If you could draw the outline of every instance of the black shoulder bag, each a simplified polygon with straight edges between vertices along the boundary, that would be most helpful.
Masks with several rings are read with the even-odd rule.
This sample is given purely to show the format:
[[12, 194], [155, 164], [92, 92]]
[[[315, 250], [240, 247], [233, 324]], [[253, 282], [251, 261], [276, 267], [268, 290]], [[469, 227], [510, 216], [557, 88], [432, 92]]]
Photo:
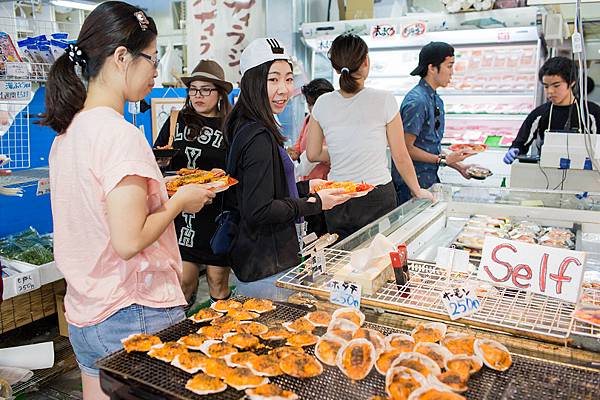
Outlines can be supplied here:
[[[212, 250], [215, 255], [223, 256], [229, 254], [234, 240], [238, 233], [238, 227], [240, 219], [239, 211], [235, 210], [225, 210], [224, 207], [225, 192], [221, 199], [221, 213], [216, 217], [217, 228], [210, 241], [210, 245]], [[226, 165], [226, 172], [231, 175], [234, 171], [235, 162], [233, 164], [231, 158], [231, 153], [237, 138], [243, 133], [240, 130], [234, 138], [228, 151]]]

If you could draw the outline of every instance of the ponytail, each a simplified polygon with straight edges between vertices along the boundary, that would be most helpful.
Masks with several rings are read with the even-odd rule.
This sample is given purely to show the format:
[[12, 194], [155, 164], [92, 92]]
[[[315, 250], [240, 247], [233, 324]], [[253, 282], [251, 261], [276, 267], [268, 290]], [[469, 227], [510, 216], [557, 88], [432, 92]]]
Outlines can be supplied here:
[[351, 75], [358, 71], [366, 58], [368, 54], [368, 46], [359, 36], [352, 34], [344, 34], [337, 37], [333, 42], [328, 54], [333, 68], [340, 74], [339, 83], [341, 90], [347, 93], [356, 93], [360, 88], [358, 81]]
[[76, 66], [69, 58], [66, 52], [56, 60], [52, 66], [48, 76], [45, 93], [46, 111], [45, 117], [42, 123], [50, 127], [60, 135], [67, 129], [75, 115], [82, 109], [87, 95], [85, 86], [75, 70]]

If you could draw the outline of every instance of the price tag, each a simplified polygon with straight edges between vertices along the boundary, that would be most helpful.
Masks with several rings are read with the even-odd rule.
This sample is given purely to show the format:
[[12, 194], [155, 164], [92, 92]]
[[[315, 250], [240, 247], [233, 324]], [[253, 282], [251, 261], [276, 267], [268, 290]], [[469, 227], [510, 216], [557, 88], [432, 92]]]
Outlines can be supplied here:
[[460, 287], [442, 292], [442, 300], [445, 305], [450, 318], [453, 320], [476, 313], [479, 310], [480, 302], [477, 298], [475, 292], [464, 288]]
[[49, 179], [40, 179], [38, 182], [37, 186], [36, 195], [39, 196], [46, 194], [50, 192], [50, 188]]
[[15, 288], [14, 286], [15, 295], [19, 295], [25, 293], [30, 292], [39, 288], [40, 286], [40, 280], [39, 271], [36, 270], [18, 275], [15, 277], [14, 282]]
[[0, 101], [28, 101], [31, 99], [32, 89], [32, 83], [28, 81], [0, 81]]
[[314, 256], [313, 271], [313, 277], [315, 278], [323, 273], [325, 269], [326, 261], [325, 257], [325, 253], [323, 249], [319, 250], [318, 250]]
[[5, 63], [6, 67], [6, 74], [7, 76], [16, 77], [28, 77], [29, 75], [29, 64], [26, 63], [16, 62]]
[[346, 307], [352, 307], [360, 310], [361, 295], [362, 289], [360, 284], [354, 282], [346, 281], [331, 280], [330, 285], [330, 302], [336, 304]]

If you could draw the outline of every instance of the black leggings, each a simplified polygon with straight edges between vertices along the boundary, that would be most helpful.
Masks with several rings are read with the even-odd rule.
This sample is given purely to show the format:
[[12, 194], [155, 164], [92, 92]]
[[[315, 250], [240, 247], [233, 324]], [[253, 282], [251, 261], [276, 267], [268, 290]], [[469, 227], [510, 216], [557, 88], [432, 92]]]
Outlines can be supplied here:
[[331, 233], [337, 233], [342, 240], [375, 220], [390, 212], [397, 207], [397, 203], [396, 192], [392, 181], [387, 184], [378, 186], [365, 196], [352, 199], [325, 212], [325, 217], [328, 231]]

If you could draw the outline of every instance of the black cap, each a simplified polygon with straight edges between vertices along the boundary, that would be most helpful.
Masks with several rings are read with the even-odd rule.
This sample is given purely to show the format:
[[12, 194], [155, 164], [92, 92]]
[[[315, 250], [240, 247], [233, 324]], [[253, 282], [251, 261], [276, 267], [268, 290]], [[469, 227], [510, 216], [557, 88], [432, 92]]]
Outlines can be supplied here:
[[442, 63], [447, 57], [454, 57], [454, 48], [450, 45], [444, 42], [431, 42], [422, 48], [419, 54], [419, 64], [409, 75], [422, 75], [422, 72], [427, 71], [428, 65], [431, 64], [437, 65]]

